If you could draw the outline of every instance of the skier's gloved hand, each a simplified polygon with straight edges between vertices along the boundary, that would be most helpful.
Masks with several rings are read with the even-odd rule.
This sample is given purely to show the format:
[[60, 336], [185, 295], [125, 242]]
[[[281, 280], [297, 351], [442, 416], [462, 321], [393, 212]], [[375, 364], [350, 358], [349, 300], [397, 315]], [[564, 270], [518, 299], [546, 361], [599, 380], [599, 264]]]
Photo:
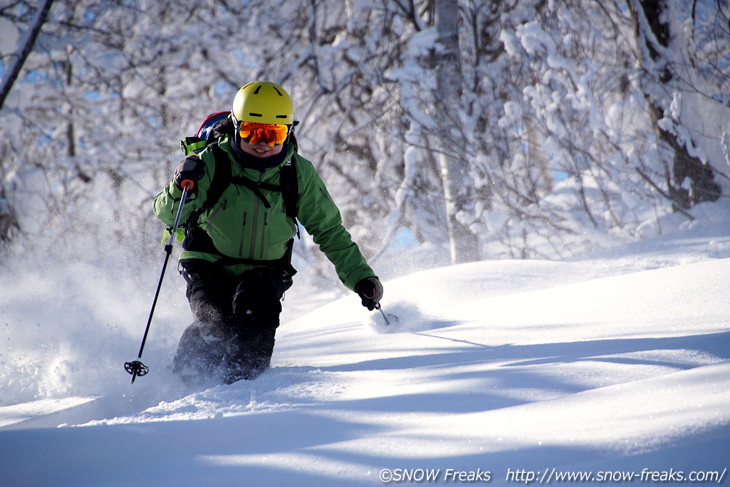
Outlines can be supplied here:
[[188, 156], [181, 162], [177, 166], [174, 173], [174, 182], [178, 188], [182, 189], [182, 182], [187, 180], [193, 182], [193, 190], [197, 188], [197, 182], [204, 176], [204, 164], [198, 157], [192, 156]]
[[361, 298], [363, 306], [368, 308], [371, 311], [376, 308], [383, 296], [383, 287], [377, 277], [370, 277], [360, 280], [355, 287], [355, 290]]

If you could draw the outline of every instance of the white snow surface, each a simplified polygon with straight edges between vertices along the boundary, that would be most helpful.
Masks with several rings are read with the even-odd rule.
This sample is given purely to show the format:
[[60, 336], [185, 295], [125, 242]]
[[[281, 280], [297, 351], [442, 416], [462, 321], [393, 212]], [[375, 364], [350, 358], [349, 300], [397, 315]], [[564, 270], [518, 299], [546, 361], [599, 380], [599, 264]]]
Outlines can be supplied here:
[[53, 268], [41, 276], [5, 274], [0, 282], [1, 369], [0, 428], [0, 486], [346, 486], [396, 484], [468, 485], [555, 482], [560, 474], [581, 472], [615, 482], [619, 475], [635, 475], [633, 482], [641, 485], [701, 476], [705, 484], [728, 483], [730, 440], [730, 227], [716, 224], [570, 261], [490, 261], [437, 268], [386, 280], [383, 308], [391, 323], [361, 307], [355, 294], [327, 302], [327, 295], [296, 287], [288, 295], [271, 368], [255, 381], [189, 390], [166, 369], [180, 333], [190, 320], [178, 275], [168, 276], [142, 360], [152, 371], [132, 384], [121, 364], [136, 357], [150, 302], [145, 283], [107, 275], [102, 264]]

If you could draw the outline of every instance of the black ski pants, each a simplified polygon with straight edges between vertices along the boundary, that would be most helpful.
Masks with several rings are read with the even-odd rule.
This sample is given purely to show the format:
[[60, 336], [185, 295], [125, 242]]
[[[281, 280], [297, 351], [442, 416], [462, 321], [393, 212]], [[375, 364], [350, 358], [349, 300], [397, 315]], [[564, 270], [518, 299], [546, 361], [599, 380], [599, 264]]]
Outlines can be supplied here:
[[241, 275], [231, 276], [218, 264], [198, 259], [180, 261], [181, 272], [187, 283], [187, 296], [195, 321], [183, 334], [173, 364], [173, 369], [184, 374], [186, 370], [194, 375], [217, 377], [228, 383], [243, 379], [252, 379], [268, 368], [273, 351], [276, 331], [279, 325], [279, 316], [282, 310], [281, 301], [285, 291], [292, 285], [291, 275], [281, 270], [271, 267], [256, 267], [245, 272]]

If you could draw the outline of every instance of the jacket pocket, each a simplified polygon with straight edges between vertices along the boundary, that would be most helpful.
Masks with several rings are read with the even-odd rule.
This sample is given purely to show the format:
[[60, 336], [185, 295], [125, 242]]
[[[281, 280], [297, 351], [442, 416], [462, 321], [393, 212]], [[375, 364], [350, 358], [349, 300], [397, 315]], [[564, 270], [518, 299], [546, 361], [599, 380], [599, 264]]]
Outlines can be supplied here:
[[215, 220], [215, 219], [220, 213], [220, 212], [226, 208], [228, 203], [228, 199], [224, 199], [221, 203], [214, 208], [212, 212], [208, 218], [208, 225], [212, 225]]

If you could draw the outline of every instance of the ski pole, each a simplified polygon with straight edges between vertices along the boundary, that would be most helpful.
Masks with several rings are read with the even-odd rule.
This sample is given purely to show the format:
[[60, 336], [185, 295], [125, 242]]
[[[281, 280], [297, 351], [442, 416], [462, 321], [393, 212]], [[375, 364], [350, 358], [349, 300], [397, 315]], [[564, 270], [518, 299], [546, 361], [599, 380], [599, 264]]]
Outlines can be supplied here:
[[135, 382], [136, 377], [145, 375], [149, 372], [149, 368], [141, 362], [141, 359], [149, 332], [152, 319], [159, 295], [165, 272], [172, 250], [174, 241], [180, 221], [182, 213], [189, 191], [194, 187], [194, 181], [187, 179], [180, 183], [183, 190], [179, 206], [168, 244], [164, 248], [166, 253], [157, 288], [151, 308], [138, 355], [136, 360], [124, 364], [125, 370], [132, 375], [131, 383]]
[[375, 307], [381, 314], [384, 320], [385, 320], [386, 326], [388, 326], [390, 325], [390, 321], [389, 321], [380, 304], [381, 303], [377, 303], [375, 306]]

